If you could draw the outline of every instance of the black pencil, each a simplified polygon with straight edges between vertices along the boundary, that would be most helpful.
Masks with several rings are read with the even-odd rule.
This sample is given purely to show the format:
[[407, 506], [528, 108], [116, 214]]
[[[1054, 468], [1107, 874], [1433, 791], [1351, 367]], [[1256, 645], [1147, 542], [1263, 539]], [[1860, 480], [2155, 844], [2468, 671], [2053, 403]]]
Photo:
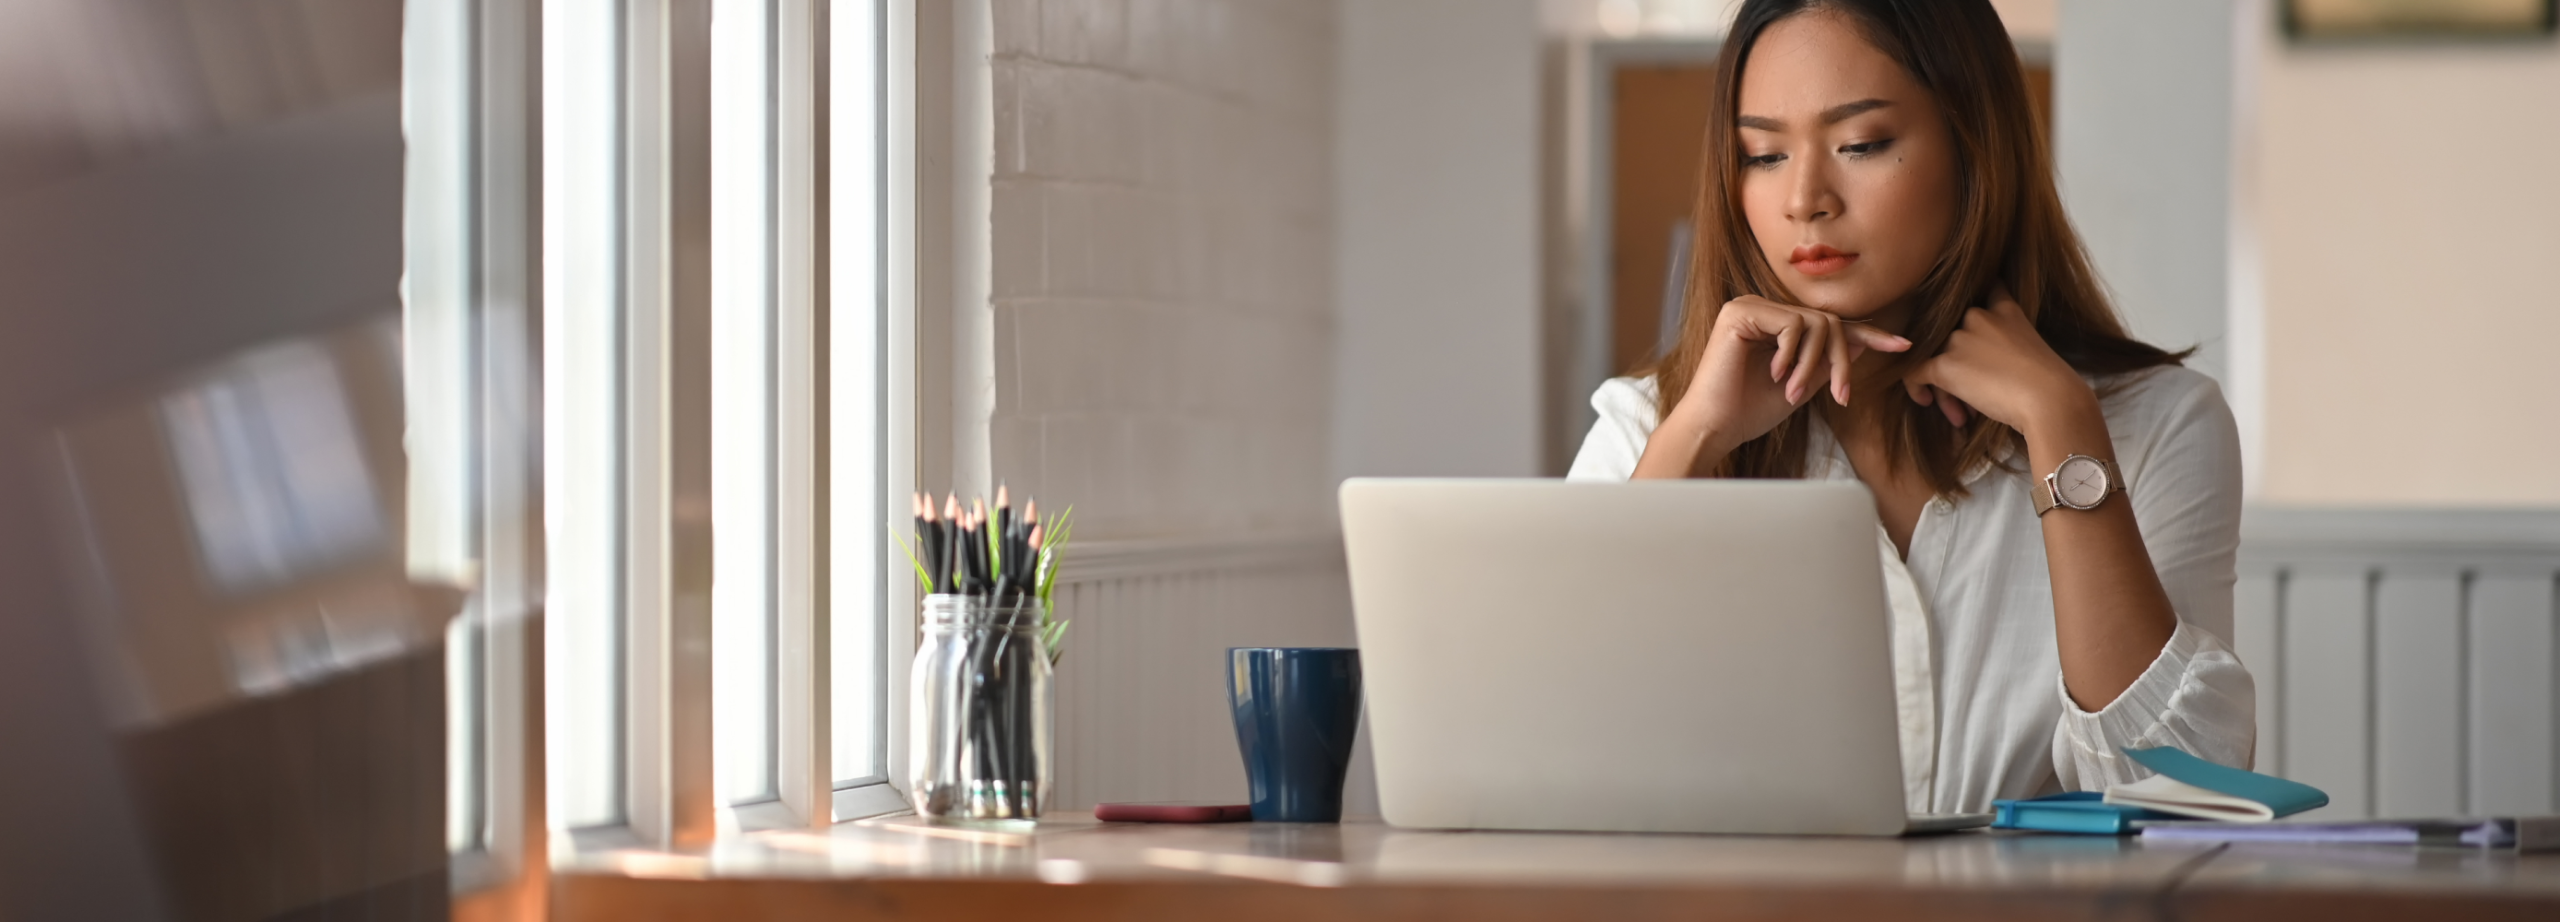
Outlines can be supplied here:
[[951, 593], [964, 596], [969, 590], [968, 581], [970, 577], [970, 556], [967, 548], [969, 528], [964, 508], [952, 520], [950, 542], [952, 557], [951, 567], [953, 571]]
[[970, 530], [967, 542], [971, 553], [972, 561], [971, 591], [983, 602], [991, 590], [993, 577], [993, 562], [987, 537], [987, 519], [983, 501], [978, 501], [970, 516]]
[[949, 571], [949, 592], [956, 594], [966, 593], [965, 582], [967, 575], [963, 533], [966, 527], [965, 508], [955, 502], [947, 506], [944, 520], [946, 556], [945, 566]]
[[988, 514], [983, 497], [973, 500], [971, 515], [972, 530], [970, 543], [973, 553], [975, 567], [972, 581], [973, 593], [984, 596], [991, 592], [994, 573], [994, 562], [988, 540]]
[[[934, 542], [936, 546], [937, 592], [950, 593], [956, 591], [953, 581], [953, 545], [952, 532], [957, 526], [946, 513], [937, 517], [935, 524]], [[926, 503], [931, 507], [931, 500], [929, 496]]]

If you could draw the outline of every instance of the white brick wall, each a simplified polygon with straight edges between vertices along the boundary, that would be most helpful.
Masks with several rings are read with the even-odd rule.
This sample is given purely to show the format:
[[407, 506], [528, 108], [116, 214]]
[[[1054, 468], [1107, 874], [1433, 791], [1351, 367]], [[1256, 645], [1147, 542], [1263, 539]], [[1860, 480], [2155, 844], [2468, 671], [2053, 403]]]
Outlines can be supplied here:
[[[1074, 621], [1060, 675], [1058, 811], [1079, 812], [1097, 800], [1241, 800], [1247, 793], [1222, 690], [1225, 650], [1235, 645], [1346, 645], [1354, 640], [1339, 546], [1306, 535], [1333, 528], [1335, 0], [991, 0], [993, 141], [990, 244], [995, 394], [991, 437], [992, 471], [1017, 489], [1077, 507], [1077, 543], [1099, 556], [1070, 556], [1059, 614]], [[1374, 814], [1374, 782], [1363, 745], [1355, 755], [1348, 809]], [[1122, 558], [1115, 572], [1079, 572], [1077, 560]]]
[[994, 150], [992, 261], [997, 394], [992, 437], [995, 474], [1054, 503], [1076, 504], [1079, 540], [1302, 531], [1329, 527], [1331, 516], [1333, 3], [1320, 0], [992, 0]]

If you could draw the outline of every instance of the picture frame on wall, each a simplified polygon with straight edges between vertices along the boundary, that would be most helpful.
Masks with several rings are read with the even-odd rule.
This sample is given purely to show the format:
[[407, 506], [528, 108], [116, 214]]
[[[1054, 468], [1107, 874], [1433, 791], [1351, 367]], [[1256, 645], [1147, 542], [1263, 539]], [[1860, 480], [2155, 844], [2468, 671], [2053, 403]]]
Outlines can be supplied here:
[[2560, 18], [2560, 0], [2282, 0], [2281, 7], [2286, 34], [2299, 41], [2486, 38], [2490, 39], [2551, 37]]

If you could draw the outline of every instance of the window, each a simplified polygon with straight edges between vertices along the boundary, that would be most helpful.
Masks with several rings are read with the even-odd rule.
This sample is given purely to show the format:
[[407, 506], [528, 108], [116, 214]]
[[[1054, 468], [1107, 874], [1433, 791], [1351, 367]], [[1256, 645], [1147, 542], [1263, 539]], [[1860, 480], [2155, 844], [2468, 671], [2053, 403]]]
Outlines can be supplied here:
[[[832, 295], [827, 337], [835, 368], [827, 383], [828, 428], [834, 439], [829, 457], [829, 519], [841, 523], [886, 522], [887, 497], [903, 494], [912, 474], [876, 460], [904, 456], [891, 433], [907, 430], [890, 412], [890, 382], [899, 357], [887, 349], [898, 314], [890, 305], [910, 303], [892, 290], [890, 228], [897, 225], [887, 190], [912, 188], [912, 182], [892, 181], [888, 140], [911, 134], [893, 129], [889, 107], [890, 34], [910, 34], [892, 25], [893, 4], [867, 0], [837, 4], [828, 22], [830, 57], [827, 74], [829, 210], [828, 273]], [[904, 797], [890, 785], [890, 676], [904, 673], [889, 660], [891, 617], [905, 596], [889, 591], [894, 548], [881, 527], [838, 528], [833, 531], [827, 563], [831, 613], [829, 715], [832, 732], [827, 762], [837, 818], [848, 819], [902, 809]]]
[[[912, 412], [890, 412], [900, 285], [892, 264], [888, 83], [889, 37], [914, 16], [908, 0], [418, 0], [407, 8], [406, 88], [410, 152], [407, 334], [412, 467], [407, 522], [413, 573], [474, 588], [472, 611], [449, 635], [452, 840], [459, 868], [477, 861], [500, 870], [457, 873], [458, 888], [502, 879], [524, 822], [547, 823], [557, 843], [685, 843], [731, 828], [818, 824], [901, 809], [904, 798], [891, 784], [894, 603], [881, 498], [907, 476], [892, 466]], [[544, 709], [547, 817], [522, 817], [527, 716]], [[542, 686], [529, 686], [527, 615], [541, 613]]]
[[657, 779], [655, 751], [626, 760], [628, 751], [657, 740], [634, 741], [627, 729], [659, 715], [628, 713], [629, 705], [654, 703], [656, 670], [629, 670], [631, 647], [641, 646], [664, 626], [663, 604], [652, 581], [664, 571], [658, 529], [663, 455], [652, 442], [664, 417], [660, 328], [665, 313], [650, 275], [663, 271], [662, 255], [646, 247], [663, 203], [662, 184], [648, 181], [662, 140], [624, 114], [638, 109], [625, 86], [646, 88], [653, 71], [652, 43], [631, 37], [650, 17], [628, 17], [617, 0], [547, 0], [542, 6], [542, 62], [543, 496], [548, 568], [545, 641], [548, 804], [550, 824], [557, 830], [625, 826], [664, 836], [666, 816], [645, 789], [636, 798], [627, 764]]
[[786, 41], [775, 2], [726, 0], [714, 6], [712, 24], [712, 313], [715, 743], [718, 797], [730, 806], [779, 798], [777, 707], [780, 623], [809, 618], [805, 559], [811, 534], [802, 515], [810, 500], [808, 416], [804, 403], [812, 388], [808, 271], [808, 150], [784, 143], [783, 128], [806, 125], [806, 103], [784, 95], [807, 84], [785, 72], [806, 66], [805, 41]]
[[[868, 209], [838, 217], [823, 195], [831, 177], [826, 144], [840, 136], [859, 146], [878, 134], [868, 122], [833, 124], [823, 103], [832, 50], [826, 28], [831, 16], [867, 23], [875, 13], [868, 2], [818, 4], [800, 0], [718, 0], [712, 11], [713, 390], [715, 714], [720, 797], [731, 807], [780, 806], [761, 821], [803, 824], [834, 819], [829, 768], [833, 684], [860, 689], [881, 681], [876, 665], [835, 673], [829, 652], [839, 625], [855, 639], [877, 621], [876, 604], [853, 604], [833, 619], [831, 544], [855, 557], [880, 550], [861, 523], [874, 522], [881, 454], [872, 415], [831, 413], [838, 384], [868, 391], [880, 372], [876, 347], [840, 349], [831, 329], [877, 323], [881, 301], [857, 271], [837, 282], [825, 241], [835, 225], [878, 220]], [[858, 69], [872, 56], [856, 51], [850, 63]]]
[[539, 327], [531, 281], [529, 77], [532, 12], [527, 0], [421, 0], [406, 5], [403, 58], [407, 150], [403, 355], [407, 457], [406, 550], [410, 580], [470, 589], [463, 612], [446, 630], [448, 829], [456, 889], [473, 891], [513, 879], [524, 860], [529, 711], [540, 701], [527, 681], [542, 580], [535, 446], [538, 392], [532, 359]]
[[748, 824], [821, 822], [888, 812], [904, 803], [887, 778], [884, 563], [893, 551], [880, 524], [885, 483], [882, 411], [884, 305], [880, 87], [884, 6], [864, 0], [719, 0], [712, 16], [713, 399], [714, 709], [718, 797]]
[[765, 823], [818, 823], [897, 810], [904, 800], [887, 782], [885, 604], [880, 577], [891, 553], [880, 513], [888, 481], [882, 407], [890, 297], [882, 281], [884, 123], [878, 103], [886, 6], [876, 0], [720, 0], [712, 17], [714, 504], [716, 543], [714, 626], [718, 790], [724, 802]]

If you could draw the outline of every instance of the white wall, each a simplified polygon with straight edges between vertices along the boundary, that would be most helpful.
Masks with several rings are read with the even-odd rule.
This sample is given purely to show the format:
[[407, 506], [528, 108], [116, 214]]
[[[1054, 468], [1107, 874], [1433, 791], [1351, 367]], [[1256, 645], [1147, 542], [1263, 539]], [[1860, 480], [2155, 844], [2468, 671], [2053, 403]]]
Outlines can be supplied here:
[[2551, 477], [2560, 453], [2560, 364], [2551, 358], [2560, 328], [2560, 122], [2560, 46], [2551, 41], [2303, 47], [2269, 29], [2254, 78], [2259, 84], [2254, 207], [2263, 241], [2265, 422], [2260, 499], [2292, 505], [2560, 506], [2560, 478]]
[[1338, 475], [1532, 476], [1541, 472], [1540, 103], [1541, 8], [1535, 0], [1353, 0], [1342, 5], [1336, 157], [1338, 374], [1334, 398], [1334, 469]]
[[993, 0], [994, 145], [992, 275], [995, 400], [992, 439], [993, 473], [1053, 504], [1076, 503], [1079, 540], [1322, 530], [1332, 521], [1330, 422], [1334, 351], [1332, 205], [1334, 5], [1283, 0]]
[[[1048, 504], [1074, 504], [1078, 523], [1057, 603], [1072, 624], [1059, 674], [1057, 810], [1069, 813], [1098, 801], [1241, 800], [1247, 793], [1223, 687], [1228, 647], [1354, 645], [1341, 547], [1333, 532], [1334, 239], [1335, 3], [1298, 0], [983, 0], [993, 51], [983, 74], [992, 105], [989, 259], [993, 474]], [[1347, 809], [1374, 814], [1373, 776], [1356, 753]], [[954, 326], [963, 350], [985, 348], [964, 322]]]
[[2560, 250], [2560, 179], [2547, 152], [2560, 143], [2560, 46], [2551, 41], [2295, 44], [2275, 24], [2275, 3], [2212, 0], [2062, 0], [2056, 54], [2057, 145], [2065, 195], [2100, 269], [2138, 335], [2170, 348], [2202, 344], [2195, 366], [2221, 377], [2242, 425], [2253, 501], [2296, 506], [2560, 506], [2560, 481], [2546, 475], [2560, 448], [2560, 364], [2547, 361], [2545, 344], [2560, 338], [2560, 277], [2549, 269]]
[[2190, 365], [2218, 377], [2225, 377], [2230, 211], [2232, 79], [2235, 18], [2229, 0], [2065, 0], [2060, 4], [2054, 61], [2055, 144], [2061, 187], [2069, 212], [2135, 336], [2168, 349], [2202, 346]]
[[[1017, 489], [1078, 508], [1078, 540], [1115, 572], [1086, 574], [1063, 605], [1077, 621], [1061, 671], [1061, 802], [1237, 797], [1242, 777], [1218, 682], [1226, 645], [1353, 643], [1339, 545], [1303, 536], [1333, 529], [1333, 483], [1341, 473], [1534, 474], [1539, 471], [1539, 8], [1535, 0], [987, 0], [993, 53], [984, 71], [992, 115], [989, 280], [993, 472]], [[1374, 809], [1364, 758], [1354, 766], [1352, 810]], [[970, 351], [968, 322], [954, 333]]]

